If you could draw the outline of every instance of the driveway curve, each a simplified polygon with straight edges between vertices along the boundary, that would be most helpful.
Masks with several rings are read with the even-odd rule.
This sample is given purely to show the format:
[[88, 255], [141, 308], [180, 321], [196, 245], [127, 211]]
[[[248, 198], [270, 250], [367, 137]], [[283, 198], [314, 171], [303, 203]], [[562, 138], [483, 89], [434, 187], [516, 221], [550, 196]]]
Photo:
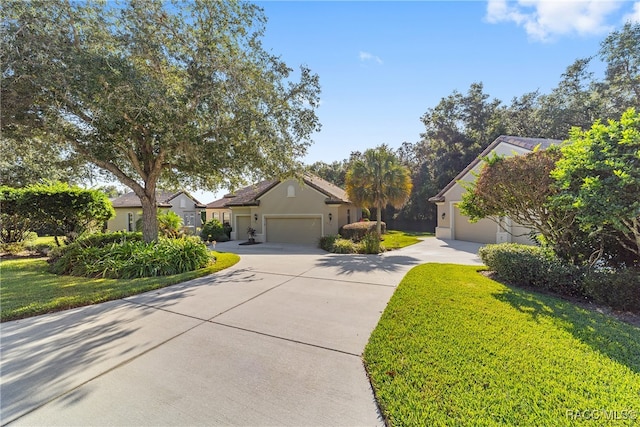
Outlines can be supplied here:
[[242, 246], [233, 241], [218, 245], [218, 250], [240, 253], [242, 259], [236, 266], [216, 274], [120, 300], [1, 324], [0, 334], [1, 371], [0, 394], [0, 416], [2, 425], [314, 425], [384, 425], [360, 358], [369, 336], [397, 285], [410, 268], [429, 261], [481, 265], [476, 253], [480, 245], [427, 238], [419, 244], [380, 255], [338, 255], [307, 247], [273, 244]]

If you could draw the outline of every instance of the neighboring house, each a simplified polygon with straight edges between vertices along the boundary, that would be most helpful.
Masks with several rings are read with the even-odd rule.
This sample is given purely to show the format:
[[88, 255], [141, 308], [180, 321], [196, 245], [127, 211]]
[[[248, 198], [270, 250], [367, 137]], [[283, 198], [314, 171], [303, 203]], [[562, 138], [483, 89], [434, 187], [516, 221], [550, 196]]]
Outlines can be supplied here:
[[469, 222], [467, 217], [461, 214], [457, 205], [462, 199], [462, 194], [466, 191], [459, 182], [473, 182], [483, 166], [482, 159], [494, 153], [500, 156], [522, 155], [532, 151], [538, 146], [543, 150], [552, 145], [559, 145], [562, 141], [558, 140], [509, 136], [500, 136], [487, 147], [482, 153], [435, 196], [428, 200], [437, 204], [437, 218], [436, 237], [442, 239], [448, 239], [468, 241], [482, 243], [491, 243], [512, 242], [529, 244], [533, 243], [528, 235], [531, 230], [516, 223], [508, 218], [502, 218], [497, 222], [487, 218], [474, 223]]
[[218, 219], [223, 225], [226, 221], [231, 225], [231, 210], [225, 206], [232, 196], [227, 195], [222, 198], [207, 204], [206, 207], [206, 220], [208, 221], [214, 219]]
[[[174, 192], [159, 190], [156, 194], [157, 207], [162, 210], [171, 210], [180, 216], [183, 221], [183, 225], [191, 233], [195, 233], [197, 228], [202, 226], [202, 216], [205, 211], [205, 206], [185, 191], [180, 191]], [[137, 220], [142, 217], [142, 206], [138, 197], [135, 193], [131, 192], [111, 200], [113, 206], [116, 213], [115, 217], [108, 221], [107, 225], [107, 229], [111, 231], [135, 231]]]
[[301, 179], [275, 180], [265, 181], [241, 189], [209, 205], [223, 206], [231, 210], [231, 238], [237, 240], [248, 240], [247, 228], [251, 227], [256, 230], [256, 241], [316, 245], [320, 237], [337, 234], [341, 226], [358, 221], [361, 217], [361, 210], [349, 201], [344, 190], [326, 181], [314, 176], [307, 175]]

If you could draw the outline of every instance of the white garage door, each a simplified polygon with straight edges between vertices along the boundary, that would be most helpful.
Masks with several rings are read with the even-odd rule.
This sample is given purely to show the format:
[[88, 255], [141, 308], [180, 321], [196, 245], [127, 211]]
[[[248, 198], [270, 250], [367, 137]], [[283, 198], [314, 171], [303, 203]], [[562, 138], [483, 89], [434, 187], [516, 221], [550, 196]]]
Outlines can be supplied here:
[[497, 226], [495, 222], [489, 219], [482, 219], [475, 223], [469, 222], [467, 217], [461, 214], [458, 207], [454, 207], [454, 222], [455, 220], [454, 231], [455, 235], [453, 239], [481, 243], [496, 243], [496, 236]]
[[322, 219], [319, 217], [274, 217], [266, 218], [266, 238], [267, 242], [289, 243], [309, 245], [317, 245], [322, 232]]

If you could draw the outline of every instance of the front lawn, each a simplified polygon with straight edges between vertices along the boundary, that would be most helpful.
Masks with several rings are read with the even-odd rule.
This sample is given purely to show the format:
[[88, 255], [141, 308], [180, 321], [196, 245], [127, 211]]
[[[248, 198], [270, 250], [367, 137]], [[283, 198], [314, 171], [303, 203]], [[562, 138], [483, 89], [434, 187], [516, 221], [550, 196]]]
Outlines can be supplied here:
[[364, 360], [381, 409], [389, 425], [468, 426], [518, 425], [523, 426], [615, 425], [620, 426], [640, 424], [640, 329], [598, 313], [582, 309], [567, 301], [503, 285], [478, 273], [479, 267], [442, 264], [426, 264], [412, 269], [402, 281], [388, 305], [365, 350]]
[[384, 234], [382, 236], [382, 243], [387, 250], [398, 249], [418, 243], [424, 238], [433, 236], [433, 233], [421, 232], [409, 232], [393, 230], [389, 230]]
[[213, 252], [218, 260], [209, 267], [198, 270], [170, 276], [123, 280], [109, 279], [91, 279], [83, 277], [56, 275], [48, 272], [46, 258], [20, 258], [0, 261], [0, 293], [1, 321], [7, 321], [117, 299], [160, 288], [217, 272], [236, 264], [240, 258], [237, 254]]

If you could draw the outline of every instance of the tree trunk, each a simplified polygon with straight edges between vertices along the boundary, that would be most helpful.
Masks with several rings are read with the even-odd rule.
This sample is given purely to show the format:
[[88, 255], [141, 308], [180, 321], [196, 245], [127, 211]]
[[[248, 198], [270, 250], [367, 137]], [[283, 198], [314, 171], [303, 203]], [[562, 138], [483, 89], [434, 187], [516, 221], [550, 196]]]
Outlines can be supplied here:
[[379, 239], [381, 236], [381, 219], [382, 203], [379, 201], [376, 208], [377, 209], [376, 216], [376, 222], [377, 220], [376, 227], [376, 231], [378, 235]]
[[157, 205], [156, 207], [155, 190], [150, 196], [146, 190], [144, 196], [140, 198], [142, 206], [143, 215], [142, 228], [143, 240], [148, 243], [157, 240], [158, 236]]

